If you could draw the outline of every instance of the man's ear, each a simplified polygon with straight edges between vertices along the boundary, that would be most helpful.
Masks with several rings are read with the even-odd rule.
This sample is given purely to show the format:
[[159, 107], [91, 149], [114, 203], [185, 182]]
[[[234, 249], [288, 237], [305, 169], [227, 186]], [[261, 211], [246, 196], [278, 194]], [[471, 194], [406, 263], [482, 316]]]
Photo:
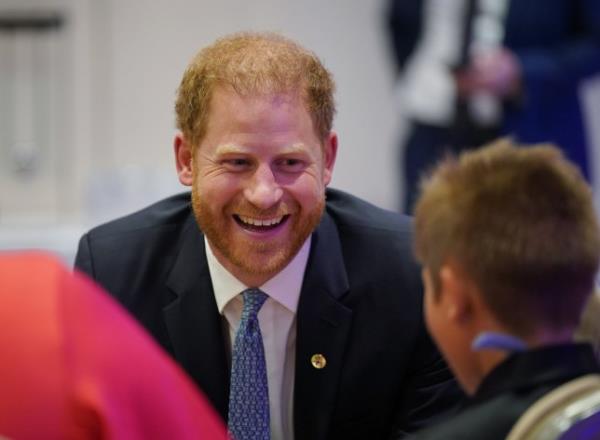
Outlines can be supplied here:
[[323, 178], [325, 186], [326, 186], [331, 182], [333, 170], [337, 154], [338, 140], [336, 132], [331, 131], [327, 136], [324, 142], [323, 149], [324, 147], [324, 178]]
[[185, 139], [182, 133], [179, 133], [175, 136], [173, 144], [175, 155], [177, 172], [179, 180], [184, 186], [191, 186], [193, 182], [193, 157], [192, 148]]
[[458, 263], [451, 262], [443, 265], [440, 270], [440, 278], [441, 288], [443, 295], [444, 308], [447, 315], [447, 319], [458, 324], [463, 324], [471, 320], [474, 306], [473, 299], [473, 283], [466, 275]]

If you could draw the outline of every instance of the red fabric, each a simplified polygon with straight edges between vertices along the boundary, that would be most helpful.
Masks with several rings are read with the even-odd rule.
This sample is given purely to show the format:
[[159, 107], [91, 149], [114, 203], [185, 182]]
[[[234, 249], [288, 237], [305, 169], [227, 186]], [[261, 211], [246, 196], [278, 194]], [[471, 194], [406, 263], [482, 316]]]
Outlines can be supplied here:
[[153, 439], [227, 439], [224, 427], [217, 415], [183, 372], [119, 306], [86, 278], [65, 268], [53, 257], [38, 253], [5, 253], [0, 258], [0, 436], [18, 439]]

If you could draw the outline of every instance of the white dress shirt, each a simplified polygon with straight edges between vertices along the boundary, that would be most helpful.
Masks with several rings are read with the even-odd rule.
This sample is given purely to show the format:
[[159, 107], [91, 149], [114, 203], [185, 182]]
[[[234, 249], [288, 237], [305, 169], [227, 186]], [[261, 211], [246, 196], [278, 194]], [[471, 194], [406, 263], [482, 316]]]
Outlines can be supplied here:
[[[409, 58], [405, 72], [399, 83], [398, 98], [406, 114], [414, 120], [432, 125], [447, 126], [451, 123], [455, 114], [455, 105], [457, 94], [455, 83], [450, 67], [458, 63], [464, 38], [465, 22], [467, 18], [467, 0], [429, 0], [424, 3], [422, 34], [413, 55]], [[479, 0], [476, 5], [473, 30], [469, 44], [469, 53], [490, 51], [501, 46], [504, 35], [504, 22], [508, 4], [507, 0]], [[500, 118], [502, 110], [498, 99], [490, 94], [482, 92], [473, 95], [468, 102], [470, 115], [483, 126], [496, 123]]]
[[429, 0], [424, 3], [422, 34], [413, 54], [409, 59], [406, 67], [404, 76], [400, 81], [399, 98], [405, 112], [410, 117], [415, 120], [432, 125], [446, 126], [451, 123], [455, 110], [455, 104], [457, 93], [452, 74], [449, 67], [455, 65], [459, 58], [463, 36], [463, 23], [465, 18], [466, 6], [466, 0]]
[[[276, 440], [293, 440], [293, 402], [296, 335], [296, 313], [305, 270], [307, 263], [311, 241], [310, 236], [289, 264], [280, 272], [259, 288], [269, 296], [257, 315], [263, 339], [269, 391], [270, 419], [271, 439]], [[229, 346], [231, 350], [239, 324], [243, 307], [243, 299], [240, 294], [249, 287], [257, 287], [244, 285], [220, 264], [205, 237], [205, 249], [215, 297], [219, 311], [225, 318], [229, 332]]]

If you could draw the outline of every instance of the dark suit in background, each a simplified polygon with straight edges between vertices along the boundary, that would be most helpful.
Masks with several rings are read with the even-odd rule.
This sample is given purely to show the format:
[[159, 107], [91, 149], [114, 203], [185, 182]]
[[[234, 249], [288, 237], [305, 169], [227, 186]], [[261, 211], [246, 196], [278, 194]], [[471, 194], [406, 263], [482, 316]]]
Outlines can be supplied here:
[[[422, 315], [422, 288], [418, 268], [411, 254], [411, 226], [408, 219], [380, 209], [340, 191], [327, 190], [327, 210], [312, 237], [312, 245], [298, 305], [294, 407], [295, 438], [299, 440], [387, 438], [393, 429], [396, 433], [415, 430], [455, 405], [460, 394], [454, 381], [426, 333]], [[205, 254], [204, 239], [191, 210], [189, 193], [166, 199], [132, 215], [95, 228], [81, 239], [75, 265], [94, 278], [118, 299], [178, 361], [206, 394], [226, 420], [229, 389], [229, 358], [222, 318], [217, 309]], [[321, 353], [328, 361], [322, 370], [311, 367], [311, 355]]]
[[[516, 55], [522, 71], [522, 90], [517, 99], [504, 101], [503, 116], [498, 125], [484, 129], [466, 118], [458, 102], [454, 120], [448, 124], [438, 125], [411, 118], [408, 138], [403, 144], [399, 168], [406, 194], [404, 208], [409, 212], [416, 197], [418, 180], [422, 172], [433, 165], [448, 150], [457, 152], [465, 148], [476, 147], [500, 135], [512, 135], [521, 143], [551, 142], [561, 146], [569, 158], [578, 165], [586, 177], [590, 176], [586, 136], [578, 92], [583, 81], [600, 72], [600, 2], [593, 0], [529, 0], [525, 1], [507, 0], [508, 9], [505, 17], [503, 45]], [[387, 28], [397, 66], [401, 74], [415, 53], [418, 41], [423, 37], [423, 22], [426, 0], [407, 1], [390, 0], [387, 9]], [[463, 38], [468, 38], [472, 18], [467, 12], [463, 22], [456, 23], [463, 31]], [[477, 4], [476, 0], [464, 0], [472, 6]], [[452, 69], [457, 66], [448, 65], [441, 68]]]

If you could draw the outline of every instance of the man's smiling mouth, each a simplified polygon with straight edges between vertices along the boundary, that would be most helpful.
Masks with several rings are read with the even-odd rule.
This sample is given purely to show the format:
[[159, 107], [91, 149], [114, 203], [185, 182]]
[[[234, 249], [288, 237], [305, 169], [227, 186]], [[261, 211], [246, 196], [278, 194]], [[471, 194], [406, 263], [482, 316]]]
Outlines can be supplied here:
[[257, 218], [234, 214], [233, 216], [236, 222], [243, 228], [250, 231], [257, 232], [265, 232], [270, 231], [275, 229], [286, 222], [289, 217], [289, 214], [274, 217], [266, 218]]

